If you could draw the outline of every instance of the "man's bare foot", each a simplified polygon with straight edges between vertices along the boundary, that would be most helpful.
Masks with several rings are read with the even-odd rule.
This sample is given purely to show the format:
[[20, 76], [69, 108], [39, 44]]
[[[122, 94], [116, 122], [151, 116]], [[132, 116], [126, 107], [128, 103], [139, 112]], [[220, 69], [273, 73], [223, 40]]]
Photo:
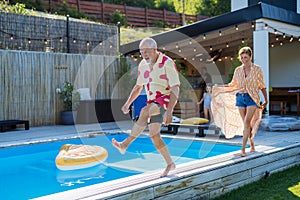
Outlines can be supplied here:
[[255, 152], [255, 150], [256, 152], [255, 147], [251, 147], [250, 152]]
[[123, 148], [122, 143], [117, 141], [113, 138], [112, 141], [113, 146], [118, 149], [121, 154], [124, 154], [126, 150], [125, 148], [124, 150], [124, 146]]
[[167, 176], [170, 171], [175, 169], [176, 167], [173, 161], [171, 164], [167, 165], [167, 166], [160, 176], [161, 177], [163, 177]]

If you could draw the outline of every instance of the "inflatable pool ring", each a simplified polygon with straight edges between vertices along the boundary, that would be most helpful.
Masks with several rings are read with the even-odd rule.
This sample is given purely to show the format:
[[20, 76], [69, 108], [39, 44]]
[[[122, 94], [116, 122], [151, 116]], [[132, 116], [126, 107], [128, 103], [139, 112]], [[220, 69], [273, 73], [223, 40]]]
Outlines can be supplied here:
[[82, 145], [68, 144], [64, 144], [60, 149], [60, 151], [57, 156], [55, 161], [56, 163], [57, 168], [61, 170], [73, 170], [86, 168], [101, 164], [105, 161], [108, 155], [108, 154], [107, 150], [102, 147], [98, 146], [90, 145]]

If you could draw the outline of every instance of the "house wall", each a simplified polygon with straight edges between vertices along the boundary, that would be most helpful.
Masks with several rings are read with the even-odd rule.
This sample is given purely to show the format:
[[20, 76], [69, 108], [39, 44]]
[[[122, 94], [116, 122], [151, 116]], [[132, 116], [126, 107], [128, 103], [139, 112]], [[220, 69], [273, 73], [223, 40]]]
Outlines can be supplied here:
[[300, 68], [299, 45], [299, 41], [291, 43], [287, 43], [282, 46], [274, 47], [275, 48], [270, 48], [270, 87], [299, 87], [300, 89], [300, 72], [299, 68]]
[[264, 3], [276, 6], [282, 8], [287, 9], [285, 10], [290, 10], [294, 12], [296, 12], [297, 6], [296, 7], [297, 3], [297, 0], [287, 0], [283, 1], [273, 0], [248, 0], [248, 5], [250, 6], [255, 5], [261, 2]]
[[279, 7], [299, 13], [300, 0], [287, 0], [283, 1], [273, 0], [231, 0], [231, 11], [239, 10], [240, 9], [255, 5], [261, 2]]
[[233, 11], [248, 7], [248, 0], [231, 0], [231, 12], [233, 12]]
[[[298, 51], [299, 49], [299, 42], [297, 41], [290, 43], [287, 41], [283, 46], [279, 46], [269, 49], [269, 81], [270, 87], [300, 87], [300, 59]], [[221, 62], [216, 63], [221, 73], [224, 83], [228, 83], [230, 81], [229, 79], [230, 69], [233, 65], [234, 61], [228, 59]]]

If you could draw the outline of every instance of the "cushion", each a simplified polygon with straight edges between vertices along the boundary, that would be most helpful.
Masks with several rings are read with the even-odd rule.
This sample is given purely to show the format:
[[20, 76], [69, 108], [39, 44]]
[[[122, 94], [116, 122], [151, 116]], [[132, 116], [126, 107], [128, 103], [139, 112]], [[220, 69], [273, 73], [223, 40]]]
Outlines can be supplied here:
[[288, 123], [283, 123], [277, 122], [279, 123], [273, 123], [269, 124], [269, 130], [272, 131], [285, 131], [289, 130], [289, 128], [287, 124]]
[[185, 119], [180, 122], [182, 124], [189, 124], [194, 125], [208, 123], [209, 121], [208, 119], [196, 117], [192, 117], [192, 118]]
[[289, 122], [287, 123], [289, 127], [290, 130], [300, 130], [300, 120], [299, 120], [295, 122]]

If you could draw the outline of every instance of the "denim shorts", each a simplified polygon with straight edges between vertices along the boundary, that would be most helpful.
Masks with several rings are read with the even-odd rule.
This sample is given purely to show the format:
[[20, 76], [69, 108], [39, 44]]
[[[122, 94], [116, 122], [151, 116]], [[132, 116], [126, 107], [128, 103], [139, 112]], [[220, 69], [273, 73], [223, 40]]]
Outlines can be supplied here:
[[245, 108], [249, 106], [257, 106], [257, 105], [253, 100], [248, 93], [237, 93], [236, 96], [236, 106], [239, 107]]

